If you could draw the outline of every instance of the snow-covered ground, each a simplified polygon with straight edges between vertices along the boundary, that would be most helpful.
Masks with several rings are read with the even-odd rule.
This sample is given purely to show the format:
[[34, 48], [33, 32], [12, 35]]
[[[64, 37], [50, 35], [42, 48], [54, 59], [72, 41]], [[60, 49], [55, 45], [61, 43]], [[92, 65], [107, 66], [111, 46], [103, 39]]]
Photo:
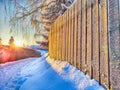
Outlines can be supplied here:
[[[4, 64], [0, 64], [0, 90], [105, 90], [103, 87], [98, 84], [99, 83], [94, 80], [91, 80], [89, 76], [84, 75], [84, 73], [83, 73], [79, 70], [68, 63], [64, 61], [57, 61], [53, 59], [50, 59], [49, 56], [42, 55], [42, 57], [38, 58], [30, 58], [19, 60], [20, 61], [11, 62]], [[42, 54], [46, 53], [46, 51], [40, 50], [39, 51], [43, 53]]]

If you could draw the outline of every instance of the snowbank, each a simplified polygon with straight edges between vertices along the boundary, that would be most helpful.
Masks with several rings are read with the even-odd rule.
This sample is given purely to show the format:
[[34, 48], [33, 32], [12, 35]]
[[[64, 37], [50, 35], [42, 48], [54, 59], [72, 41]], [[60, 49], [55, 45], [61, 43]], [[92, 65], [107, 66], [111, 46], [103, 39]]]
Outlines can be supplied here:
[[53, 68], [55, 68], [53, 69], [57, 71], [60, 76], [66, 80], [69, 80], [74, 83], [77, 89], [78, 90], [106, 90], [101, 86], [100, 86], [98, 82], [96, 80], [92, 79], [88, 76], [87, 76], [81, 71], [76, 68], [68, 63], [69, 62], [64, 61], [60, 61], [52, 59], [51, 60], [49, 56], [47, 59], [47, 60], [50, 65], [52, 65]]
[[6, 63], [7, 64], [0, 64], [0, 90], [105, 90], [103, 87], [98, 84], [99, 83], [94, 80], [91, 80], [90, 77], [86, 76], [80, 71], [78, 70], [74, 67], [68, 63], [64, 61], [57, 61], [46, 56], [43, 56], [39, 58], [32, 58], [24, 59], [19, 61]]

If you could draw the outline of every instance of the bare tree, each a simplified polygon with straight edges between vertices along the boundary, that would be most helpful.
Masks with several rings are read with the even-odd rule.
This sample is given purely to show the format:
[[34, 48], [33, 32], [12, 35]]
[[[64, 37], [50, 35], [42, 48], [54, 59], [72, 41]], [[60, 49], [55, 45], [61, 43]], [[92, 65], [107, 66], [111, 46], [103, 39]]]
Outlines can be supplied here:
[[[48, 38], [48, 33], [51, 25], [58, 17], [59, 16], [63, 14], [68, 7], [72, 4], [74, 0], [11, 0], [12, 3], [14, 7], [13, 15], [10, 18], [11, 31], [15, 29], [13, 28], [20, 28], [18, 29], [24, 32], [22, 33], [26, 32], [30, 32], [29, 31], [31, 27], [34, 31], [35, 29], [35, 36], [34, 34], [35, 38], [37, 36], [42, 36], [46, 39], [49, 39]], [[48, 40], [46, 40], [45, 44], [43, 44], [42, 42], [42, 45], [47, 45], [46, 43], [48, 43]], [[42, 32], [46, 32], [44, 33]], [[46, 33], [47, 32], [47, 35]]]

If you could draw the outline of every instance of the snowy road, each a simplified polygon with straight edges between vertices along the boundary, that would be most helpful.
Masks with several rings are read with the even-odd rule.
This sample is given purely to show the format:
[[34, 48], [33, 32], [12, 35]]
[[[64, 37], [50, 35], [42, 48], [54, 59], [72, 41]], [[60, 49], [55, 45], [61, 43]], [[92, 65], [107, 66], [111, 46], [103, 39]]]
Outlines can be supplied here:
[[105, 90], [103, 87], [98, 84], [95, 80], [91, 80], [90, 77], [86, 76], [80, 71], [76, 69], [76, 68], [72, 66], [68, 63], [63, 61], [56, 61], [48, 57], [47, 60], [45, 56], [40, 57], [42, 58], [29, 58], [14, 62], [10, 62], [5, 64], [0, 64], [0, 90]]

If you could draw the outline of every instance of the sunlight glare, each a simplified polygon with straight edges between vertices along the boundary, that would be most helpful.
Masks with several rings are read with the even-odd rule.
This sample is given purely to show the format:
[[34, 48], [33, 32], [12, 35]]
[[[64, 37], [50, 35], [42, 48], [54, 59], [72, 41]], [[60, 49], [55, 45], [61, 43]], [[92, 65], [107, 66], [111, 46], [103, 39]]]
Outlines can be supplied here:
[[15, 41], [15, 45], [18, 46], [22, 46], [22, 43], [19, 41]]

